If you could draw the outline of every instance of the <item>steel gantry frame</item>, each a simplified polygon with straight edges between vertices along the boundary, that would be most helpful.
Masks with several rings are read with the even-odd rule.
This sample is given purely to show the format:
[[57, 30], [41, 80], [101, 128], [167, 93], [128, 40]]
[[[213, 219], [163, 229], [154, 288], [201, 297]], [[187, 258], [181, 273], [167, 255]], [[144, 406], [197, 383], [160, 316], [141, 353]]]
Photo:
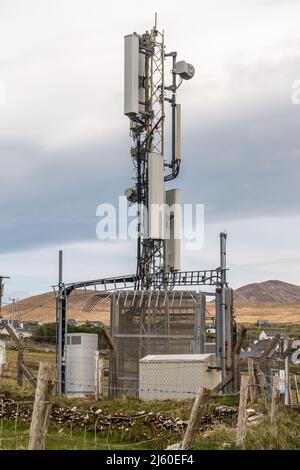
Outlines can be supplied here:
[[[63, 282], [63, 258], [61, 250], [59, 256], [59, 283], [53, 287], [56, 298], [57, 345], [56, 351], [57, 353], [56, 358], [58, 370], [58, 394], [65, 394], [66, 350], [67, 324], [68, 312], [68, 298], [71, 293], [77, 289], [86, 289], [90, 287], [94, 287], [95, 293], [103, 291], [111, 292], [123, 289], [134, 290], [138, 280], [136, 276], [131, 274], [127, 275], [66, 283]], [[223, 257], [220, 267], [211, 270], [191, 271], [161, 273], [147, 274], [148, 278], [143, 282], [153, 284], [163, 282], [167, 290], [171, 290], [173, 287], [202, 286], [212, 286], [221, 291], [227, 287], [226, 274], [227, 269], [224, 260], [226, 256], [226, 247], [223, 236], [221, 239], [221, 253]], [[223, 326], [222, 315], [225, 315], [226, 304], [222, 302], [220, 313], [221, 322], [217, 322], [217, 328], [220, 329], [219, 336], [223, 340], [218, 344], [217, 351], [217, 355], [223, 364], [226, 352], [225, 347], [225, 331], [223, 332]], [[226, 376], [226, 369], [224, 365], [223, 375]]]

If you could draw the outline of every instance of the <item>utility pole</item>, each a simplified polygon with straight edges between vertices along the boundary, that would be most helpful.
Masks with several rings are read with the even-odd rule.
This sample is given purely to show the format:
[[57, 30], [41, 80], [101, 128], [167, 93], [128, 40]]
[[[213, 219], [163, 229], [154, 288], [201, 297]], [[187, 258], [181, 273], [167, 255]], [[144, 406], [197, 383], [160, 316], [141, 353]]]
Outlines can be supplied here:
[[223, 231], [220, 235], [220, 260], [221, 282], [221, 326], [222, 330], [221, 343], [222, 352], [221, 353], [221, 359], [222, 379], [224, 379], [226, 375], [226, 289], [227, 285], [226, 274], [226, 244], [227, 234]]
[[63, 252], [61, 249], [59, 252], [59, 261], [58, 280], [59, 294], [57, 300], [57, 315], [56, 322], [57, 328], [56, 332], [57, 338], [56, 340], [57, 342], [56, 359], [58, 371], [58, 394], [61, 395], [65, 393], [65, 382], [66, 360], [66, 345], [67, 325], [66, 298], [63, 280]]
[[[14, 298], [10, 298], [8, 299], [12, 302], [11, 305], [11, 318], [12, 316], [11, 320], [13, 325], [13, 320], [14, 320], [13, 316], [14, 312], [14, 307], [15, 301], [16, 303], [19, 299]], [[18, 316], [18, 327], [17, 329], [19, 339], [20, 337], [20, 313]]]
[[15, 302], [19, 300], [19, 299], [14, 298], [10, 298], [8, 299], [12, 302], [11, 307], [12, 305], [11, 310], [11, 314], [15, 313], [14, 312], [14, 306]]
[[2, 311], [2, 299], [4, 292], [4, 279], [11, 279], [7, 276], [0, 276], [0, 318], [2, 318], [1, 309]]

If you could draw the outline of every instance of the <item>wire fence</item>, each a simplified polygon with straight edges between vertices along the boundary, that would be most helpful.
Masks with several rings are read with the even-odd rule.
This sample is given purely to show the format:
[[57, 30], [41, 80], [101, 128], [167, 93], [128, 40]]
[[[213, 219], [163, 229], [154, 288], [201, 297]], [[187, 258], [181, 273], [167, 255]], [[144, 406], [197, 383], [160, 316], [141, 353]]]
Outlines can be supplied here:
[[[179, 363], [148, 364], [144, 371], [134, 371], [135, 375], [130, 379], [130, 372], [126, 378], [126, 387], [122, 383], [121, 379], [113, 386], [118, 395], [131, 395], [138, 391], [137, 399], [140, 395], [144, 399], [193, 399], [196, 395], [199, 382], [203, 387], [213, 390], [221, 379], [220, 369], [212, 362], [199, 363], [191, 362]], [[94, 358], [91, 354], [89, 357], [73, 358], [69, 373], [66, 378], [66, 391], [70, 391], [70, 395], [81, 397], [94, 395], [95, 386], [94, 377], [95, 367]], [[286, 380], [284, 370], [277, 368], [275, 364], [272, 373], [264, 373], [268, 394], [270, 395], [274, 376], [280, 375], [281, 394], [285, 394], [285, 390], [288, 386], [291, 400], [295, 403], [299, 402], [300, 376], [299, 366], [293, 372], [288, 374], [288, 381]], [[24, 364], [33, 377], [37, 378], [40, 361], [56, 364], [55, 348], [46, 348], [35, 351], [24, 349], [22, 359]], [[0, 376], [0, 384], [4, 387], [18, 385], [18, 351], [14, 349], [7, 349], [5, 363], [1, 365]], [[110, 358], [108, 351], [103, 357], [104, 365], [104, 379], [102, 385], [105, 398], [111, 396], [112, 387], [109, 382], [110, 366], [109, 362]], [[22, 386], [32, 386], [24, 375]], [[262, 386], [257, 380], [254, 385], [258, 392]], [[248, 369], [244, 368], [239, 372], [246, 373]]]
[[[46, 448], [89, 449], [132, 449], [147, 448], [162, 449], [175, 442], [182, 441], [186, 428], [191, 407], [190, 401], [179, 406], [175, 404], [169, 409], [150, 411], [141, 410], [131, 414], [119, 412], [114, 414], [106, 413], [98, 408], [67, 407], [53, 401], [50, 417], [50, 424], [46, 439]], [[16, 401], [0, 396], [0, 449], [12, 449], [21, 450], [27, 448], [30, 435], [29, 428], [34, 404], [33, 400]], [[209, 429], [222, 424], [232, 428], [236, 426], [237, 412], [236, 407], [217, 406], [212, 409], [210, 405], [202, 419], [199, 428], [202, 432]]]
[[[130, 403], [124, 401], [124, 410], [120, 411], [120, 400], [116, 400], [118, 404], [116, 411], [114, 401], [98, 402], [91, 401], [82, 406], [82, 400], [73, 402], [71, 407], [69, 400], [56, 398], [49, 402], [44, 402], [51, 405], [50, 424], [46, 437], [46, 449], [53, 449], [160, 449], [164, 449], [177, 442], [182, 442], [187, 426], [191, 409], [191, 400], [177, 402], [173, 400], [165, 402], [150, 402], [150, 411], [147, 402], [139, 402], [137, 411], [130, 412]], [[206, 405], [205, 410], [197, 429], [198, 445], [203, 448], [209, 448], [232, 449], [236, 448], [236, 435], [239, 416], [238, 396], [242, 390], [236, 393], [236, 404], [231, 406], [218, 404], [216, 397], [211, 397]], [[34, 403], [34, 399], [16, 400], [0, 393], [0, 449], [9, 449], [22, 450], [27, 449], [30, 436], [30, 425]], [[269, 407], [256, 409], [251, 407], [251, 402], [246, 410], [246, 427], [251, 427], [260, 423], [270, 412]], [[255, 386], [257, 390], [257, 399], [265, 397], [268, 388], [259, 384], [247, 384], [248, 394]], [[189, 390], [193, 399], [197, 394]], [[154, 386], [151, 392], [158, 390]], [[175, 394], [178, 390], [169, 390]]]
[[[113, 388], [119, 397], [115, 400], [111, 400], [111, 385], [109, 381], [109, 356], [104, 357], [103, 402], [95, 402], [94, 397], [95, 390], [94, 363], [93, 356], [88, 360], [75, 361], [72, 368], [73, 373], [65, 378], [67, 389], [74, 398], [66, 399], [54, 399], [47, 403], [51, 406], [49, 431], [45, 437], [47, 449], [164, 449], [177, 442], [181, 442], [186, 431], [193, 400], [199, 395], [198, 388], [200, 382], [212, 391], [221, 379], [218, 368], [213, 364], [206, 363], [201, 366], [189, 363], [179, 365], [166, 362], [158, 375], [153, 369], [148, 373], [145, 381], [140, 381], [138, 388], [134, 380], [126, 380], [126, 388], [119, 379]], [[6, 360], [0, 370], [0, 449], [27, 449], [30, 436], [30, 426], [34, 404], [34, 388], [27, 376], [23, 374], [21, 386], [17, 349], [11, 348], [6, 351]], [[237, 448], [236, 438], [239, 416], [240, 390], [230, 395], [234, 405], [217, 403], [213, 396], [206, 405], [204, 413], [197, 429], [197, 445], [203, 448]], [[299, 405], [299, 388], [300, 376], [297, 368], [286, 378], [277, 367], [274, 360], [274, 370], [264, 374], [265, 384], [260, 383], [257, 378], [246, 386], [249, 396], [265, 404], [258, 409], [252, 407], [252, 402], [245, 412], [245, 421], [247, 429], [254, 426], [270, 415], [272, 396], [272, 387], [274, 376], [278, 375], [280, 379], [279, 396], [283, 404], [288, 393], [288, 408]], [[37, 379], [40, 361], [55, 364], [55, 348], [45, 344], [38, 344], [34, 350], [24, 348], [22, 361], [33, 378]], [[138, 397], [145, 396], [149, 399], [143, 402], [131, 401], [127, 397], [135, 394], [138, 389]], [[126, 373], [130, 370], [130, 358]], [[247, 373], [244, 363], [244, 370], [238, 371]], [[18, 394], [26, 397], [23, 401]], [[150, 400], [160, 400], [156, 404]], [[15, 401], [10, 396], [18, 397]]]

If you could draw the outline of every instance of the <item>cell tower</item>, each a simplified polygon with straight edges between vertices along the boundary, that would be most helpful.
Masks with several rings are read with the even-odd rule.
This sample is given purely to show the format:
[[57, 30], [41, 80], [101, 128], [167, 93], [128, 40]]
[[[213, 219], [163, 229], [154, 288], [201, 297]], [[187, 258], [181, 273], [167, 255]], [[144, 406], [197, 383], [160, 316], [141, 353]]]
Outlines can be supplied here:
[[[164, 276], [165, 272], [180, 271], [180, 240], [177, 235], [180, 231], [181, 222], [178, 207], [180, 203], [180, 190], [176, 189], [165, 191], [165, 183], [175, 179], [179, 174], [181, 162], [181, 106], [176, 101], [176, 93], [183, 80], [191, 80], [195, 71], [193, 66], [183, 61], [177, 61], [177, 52], [165, 53], [164, 33], [157, 30], [157, 19], [155, 16], [155, 25], [151, 30], [139, 35], [135, 33], [125, 36], [125, 76], [124, 113], [130, 120], [130, 131], [133, 141], [131, 155], [135, 171], [136, 186], [126, 189], [125, 194], [129, 202], [137, 205], [138, 227], [137, 250], [136, 289], [165, 288]], [[165, 106], [167, 102], [171, 107], [171, 133], [172, 137], [171, 156], [167, 158], [165, 150], [165, 131], [166, 121]], [[169, 59], [172, 65], [170, 84], [166, 85], [165, 67]]]
[[[137, 262], [136, 272], [124, 275], [64, 283], [62, 273], [62, 251], [59, 256], [59, 283], [54, 287], [56, 294], [57, 342], [58, 392], [63, 395], [66, 391], [67, 363], [67, 337], [68, 299], [72, 292], [91, 286], [96, 290], [83, 309], [90, 312], [103, 297], [99, 291], [112, 291], [111, 318], [111, 333], [114, 340], [119, 341], [123, 337], [119, 356], [125, 358], [125, 347], [131, 348], [130, 340], [134, 337], [133, 349], [138, 343], [139, 353], [135, 357], [139, 360], [148, 348], [147, 354], [157, 353], [157, 349], [150, 350], [151, 334], [171, 351], [171, 325], [175, 325], [170, 318], [174, 307], [178, 322], [177, 308], [181, 308], [182, 300], [192, 299], [196, 305], [196, 318], [192, 327], [193, 348], [199, 348], [200, 353], [204, 352], [205, 342], [205, 311], [202, 307], [203, 294], [181, 290], [176, 301], [176, 287], [199, 286], [215, 287], [216, 327], [216, 356], [220, 364], [223, 379], [233, 368], [233, 298], [226, 279], [226, 233], [220, 233], [220, 266], [214, 269], [191, 271], [180, 271], [180, 240], [181, 226], [180, 189], [165, 189], [165, 184], [177, 178], [181, 165], [181, 107], [176, 98], [177, 91], [183, 81], [191, 79], [195, 72], [194, 67], [184, 61], [177, 61], [177, 52], [165, 53], [164, 32], [158, 31], [156, 18], [154, 28], [140, 35], [136, 33], [125, 36], [125, 85], [124, 114], [130, 119], [130, 131], [133, 141], [130, 153], [134, 167], [135, 186], [126, 189], [125, 194], [130, 204], [136, 204], [138, 217]], [[167, 124], [166, 113], [167, 105], [171, 110], [171, 154], [167, 155], [165, 132]], [[121, 367], [111, 366], [111, 380], [117, 369], [122, 369], [126, 361], [121, 359]], [[166, 79], [165, 70], [168, 63], [171, 69], [170, 82]], [[125, 316], [125, 307], [130, 309]], [[125, 377], [132, 377], [126, 371]]]

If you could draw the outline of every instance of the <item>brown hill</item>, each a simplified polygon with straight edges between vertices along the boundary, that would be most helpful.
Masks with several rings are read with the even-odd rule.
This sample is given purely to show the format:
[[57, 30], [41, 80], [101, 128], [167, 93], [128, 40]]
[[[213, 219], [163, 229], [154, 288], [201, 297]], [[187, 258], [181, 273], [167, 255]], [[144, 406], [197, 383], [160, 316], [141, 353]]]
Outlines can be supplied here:
[[293, 304], [300, 303], [300, 286], [276, 280], [269, 280], [264, 282], [249, 284], [240, 288], [235, 290], [235, 303], [238, 304], [267, 304], [265, 303], [278, 305]]
[[300, 287], [296, 285], [276, 280], [269, 280], [264, 282], [249, 284], [236, 290], [234, 296], [234, 303], [238, 322], [243, 323], [254, 323], [258, 320], [268, 320], [273, 323], [300, 323]]
[[[2, 314], [3, 318], [12, 319], [19, 319], [23, 321], [37, 321], [43, 323], [51, 322], [55, 321], [56, 313], [56, 300], [54, 292], [48, 292], [46, 293], [29, 297], [2, 308]], [[105, 292], [97, 294], [101, 296], [101, 298], [92, 311], [85, 311], [84, 308], [88, 300], [95, 296], [95, 291], [83, 291], [79, 290], [70, 295], [68, 299], [68, 318], [75, 319], [80, 322], [84, 322], [88, 320], [97, 321], [101, 321], [106, 324], [109, 324], [110, 312], [110, 302], [107, 298], [109, 294]]]
[[281, 323], [298, 324], [300, 323], [300, 304], [287, 304], [283, 305], [275, 304], [266, 304], [262, 303], [258, 304], [249, 304], [247, 305], [235, 305], [236, 315], [237, 321], [241, 324], [251, 323], [255, 323], [259, 320], [267, 320], [272, 323], [277, 324]]

